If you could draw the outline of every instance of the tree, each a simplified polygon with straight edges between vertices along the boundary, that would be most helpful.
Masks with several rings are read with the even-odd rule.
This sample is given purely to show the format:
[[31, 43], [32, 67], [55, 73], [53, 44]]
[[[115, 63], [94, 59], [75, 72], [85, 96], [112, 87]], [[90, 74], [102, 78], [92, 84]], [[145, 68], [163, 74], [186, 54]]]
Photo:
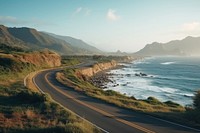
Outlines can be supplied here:
[[196, 92], [194, 99], [193, 104], [196, 110], [200, 110], [200, 90]]

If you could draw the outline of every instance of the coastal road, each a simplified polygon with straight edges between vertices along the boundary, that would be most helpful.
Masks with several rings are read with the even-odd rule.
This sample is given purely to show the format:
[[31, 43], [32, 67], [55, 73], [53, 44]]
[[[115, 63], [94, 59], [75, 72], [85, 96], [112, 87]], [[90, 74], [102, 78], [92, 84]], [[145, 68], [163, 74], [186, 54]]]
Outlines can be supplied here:
[[53, 99], [65, 107], [74, 112], [78, 115], [84, 118], [92, 123], [98, 127], [104, 132], [117, 133], [195, 133], [200, 132], [200, 130], [193, 129], [169, 122], [155, 118], [151, 116], [115, 106], [94, 98], [87, 96], [80, 92], [75, 91], [71, 88], [63, 85], [56, 80], [55, 76], [56, 72], [60, 71], [62, 69], [55, 69], [51, 70], [48, 70], [41, 72], [34, 77], [33, 80], [38, 87], [45, 93], [50, 94]]

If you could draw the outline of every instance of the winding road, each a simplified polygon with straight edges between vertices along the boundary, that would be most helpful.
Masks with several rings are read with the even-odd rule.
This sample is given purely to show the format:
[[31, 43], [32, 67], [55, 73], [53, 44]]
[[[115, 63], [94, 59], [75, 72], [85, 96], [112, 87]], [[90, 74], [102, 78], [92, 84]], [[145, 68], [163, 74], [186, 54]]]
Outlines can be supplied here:
[[117, 133], [195, 133], [200, 132], [200, 130], [195, 129], [187, 127], [177, 124], [163, 120], [141, 113], [136, 112], [126, 109], [115, 106], [94, 98], [85, 95], [85, 94], [76, 91], [69, 87], [63, 85], [56, 80], [55, 76], [56, 72], [60, 71], [62, 69], [55, 69], [51, 70], [47, 70], [39, 73], [32, 79], [36, 85], [42, 92], [47, 93], [57, 102], [63, 106], [74, 112], [79, 116], [84, 118], [99, 128], [104, 132]]

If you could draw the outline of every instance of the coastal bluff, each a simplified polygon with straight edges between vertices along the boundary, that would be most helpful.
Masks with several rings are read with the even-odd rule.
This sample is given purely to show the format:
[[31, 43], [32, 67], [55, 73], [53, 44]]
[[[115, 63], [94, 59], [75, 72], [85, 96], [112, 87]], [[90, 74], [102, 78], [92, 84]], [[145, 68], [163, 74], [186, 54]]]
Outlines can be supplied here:
[[81, 74], [82, 75], [87, 77], [91, 77], [97, 73], [102, 71], [105, 70], [116, 67], [118, 63], [114, 60], [113, 60], [109, 62], [99, 63], [95, 64], [89, 67], [85, 67], [80, 69], [77, 71], [77, 75]]
[[47, 51], [37, 52], [33, 52], [29, 54], [19, 55], [16, 56], [17, 59], [22, 62], [27, 62], [35, 65], [36, 66], [45, 66], [43, 65], [47, 66], [52, 67], [60, 66], [61, 64], [61, 59], [60, 55], [59, 55], [56, 53], [51, 51], [45, 50]]
[[57, 53], [47, 50], [43, 50], [45, 51], [37, 51], [25, 53], [15, 53], [7, 54], [1, 53], [0, 56], [0, 67], [4, 69], [9, 69], [12, 71], [22, 71], [23, 69], [27, 69], [31, 67], [31, 66], [35, 68], [36, 67], [53, 67], [60, 66], [61, 64], [61, 57]]

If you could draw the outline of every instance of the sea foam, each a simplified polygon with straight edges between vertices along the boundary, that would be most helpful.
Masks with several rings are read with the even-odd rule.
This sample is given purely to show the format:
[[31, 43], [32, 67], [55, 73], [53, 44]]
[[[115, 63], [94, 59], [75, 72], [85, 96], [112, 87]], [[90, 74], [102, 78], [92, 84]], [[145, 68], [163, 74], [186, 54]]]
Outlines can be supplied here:
[[[184, 58], [170, 58], [167, 57], [163, 58], [153, 58], [136, 61], [131, 64], [129, 64], [124, 68], [110, 71], [109, 73], [113, 73], [111, 80], [115, 81], [106, 85], [109, 89], [117, 91], [128, 96], [133, 96], [138, 99], [145, 99], [151, 96], [155, 97], [160, 100], [164, 102], [170, 100], [178, 103], [183, 105], [192, 104], [192, 97], [194, 96], [195, 92], [200, 86], [200, 68], [195, 66], [200, 65], [199, 59], [191, 59], [187, 60]], [[137, 76], [138, 73], [143, 73], [148, 76]], [[169, 65], [165, 66], [162, 65]]]
[[165, 63], [161, 63], [159, 64], [166, 65], [175, 64], [177, 62], [163, 62]]

